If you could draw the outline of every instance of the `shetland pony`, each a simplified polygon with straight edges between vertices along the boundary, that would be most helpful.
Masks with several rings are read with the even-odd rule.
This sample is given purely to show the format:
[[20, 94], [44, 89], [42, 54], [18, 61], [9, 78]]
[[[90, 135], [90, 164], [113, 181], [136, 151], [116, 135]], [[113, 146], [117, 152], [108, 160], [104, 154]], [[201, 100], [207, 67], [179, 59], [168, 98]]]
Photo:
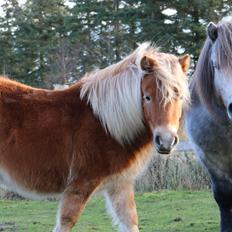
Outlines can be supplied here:
[[220, 22], [216, 25], [212, 23], [208, 24], [207, 33], [208, 35], [201, 53], [191, 85], [191, 93], [192, 103], [187, 114], [187, 127], [190, 138], [193, 142], [196, 153], [208, 171], [211, 177], [214, 196], [220, 210], [221, 220], [221, 232], [232, 232], [232, 20], [227, 21], [225, 20]]
[[143, 43], [130, 55], [120, 62], [104, 69], [96, 71], [87, 75], [77, 83], [66, 90], [54, 91], [33, 88], [4, 78], [0, 79], [0, 178], [3, 183], [13, 190], [27, 197], [55, 195], [60, 194], [61, 198], [57, 221], [54, 232], [69, 232], [74, 225], [92, 194], [97, 191], [104, 192], [109, 208], [123, 232], [138, 232], [138, 221], [134, 198], [133, 184], [136, 177], [149, 161], [153, 144], [159, 153], [169, 154], [178, 141], [177, 132], [182, 112], [182, 107], [188, 100], [188, 89], [186, 83], [185, 76], [189, 63], [189, 56], [184, 56], [179, 58], [173, 55], [160, 53], [148, 43]]

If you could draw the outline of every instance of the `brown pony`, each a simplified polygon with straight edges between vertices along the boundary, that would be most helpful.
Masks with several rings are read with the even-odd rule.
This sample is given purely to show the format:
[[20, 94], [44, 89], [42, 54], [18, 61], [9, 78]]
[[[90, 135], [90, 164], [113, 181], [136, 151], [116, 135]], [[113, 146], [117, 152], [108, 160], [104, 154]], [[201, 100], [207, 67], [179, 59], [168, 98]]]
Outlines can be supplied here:
[[123, 232], [138, 232], [138, 221], [134, 198], [133, 184], [135, 179], [150, 159], [152, 146], [153, 143], [159, 153], [169, 153], [178, 141], [177, 132], [182, 111], [182, 104], [188, 100], [188, 92], [186, 81], [184, 77], [189, 64], [189, 56], [177, 58], [173, 55], [160, 53], [148, 43], [143, 43], [134, 52], [119, 63], [89, 74], [80, 81], [66, 90], [54, 91], [33, 88], [4, 78], [0, 78], [0, 178], [3, 183], [13, 190], [25, 196], [44, 196], [60, 194], [62, 196], [56, 226], [54, 232], [68, 232], [73, 227], [91, 195], [97, 191], [104, 191], [109, 208]]

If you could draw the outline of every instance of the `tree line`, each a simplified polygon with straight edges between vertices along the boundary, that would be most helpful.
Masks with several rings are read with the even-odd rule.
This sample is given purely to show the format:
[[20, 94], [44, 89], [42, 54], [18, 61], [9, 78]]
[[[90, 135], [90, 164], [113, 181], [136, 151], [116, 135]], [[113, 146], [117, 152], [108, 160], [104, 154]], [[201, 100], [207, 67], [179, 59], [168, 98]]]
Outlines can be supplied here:
[[137, 47], [137, 43], [145, 41], [152, 41], [164, 51], [178, 54], [187, 53], [191, 54], [194, 66], [198, 58], [199, 53], [205, 39], [205, 27], [211, 21], [218, 22], [221, 18], [232, 13], [232, 0], [167, 0], [88, 0], [28, 0], [22, 5], [16, 0], [5, 0], [2, 6], [2, 12], [0, 16], [0, 73], [30, 85], [51, 88], [56, 83], [64, 84], [74, 82], [86, 73], [98, 68], [102, 68], [118, 61]]

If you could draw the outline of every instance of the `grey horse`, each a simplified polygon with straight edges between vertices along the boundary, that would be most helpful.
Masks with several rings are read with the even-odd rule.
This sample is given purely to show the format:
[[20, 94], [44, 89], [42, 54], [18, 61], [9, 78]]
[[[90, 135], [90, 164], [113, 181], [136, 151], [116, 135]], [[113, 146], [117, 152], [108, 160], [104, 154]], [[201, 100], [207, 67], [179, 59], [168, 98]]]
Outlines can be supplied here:
[[193, 78], [190, 85], [191, 95], [191, 104], [186, 116], [186, 125], [189, 136], [193, 144], [196, 153], [200, 160], [206, 168], [211, 178], [214, 196], [220, 210], [221, 222], [221, 232], [232, 232], [232, 20], [220, 21], [217, 25], [210, 23], [207, 28], [207, 38], [201, 52]]

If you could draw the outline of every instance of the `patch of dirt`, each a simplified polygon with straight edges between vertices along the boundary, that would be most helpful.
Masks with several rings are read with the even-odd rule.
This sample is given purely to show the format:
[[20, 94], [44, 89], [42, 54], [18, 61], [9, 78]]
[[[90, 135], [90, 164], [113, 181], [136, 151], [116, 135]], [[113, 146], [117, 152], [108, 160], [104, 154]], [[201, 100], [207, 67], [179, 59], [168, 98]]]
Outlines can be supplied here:
[[6, 223], [0, 223], [0, 231], [3, 231], [7, 229], [13, 228], [15, 225], [14, 223], [10, 222]]
[[2, 199], [11, 200], [25, 200], [25, 198], [13, 192], [12, 192], [7, 191], [3, 194]]

